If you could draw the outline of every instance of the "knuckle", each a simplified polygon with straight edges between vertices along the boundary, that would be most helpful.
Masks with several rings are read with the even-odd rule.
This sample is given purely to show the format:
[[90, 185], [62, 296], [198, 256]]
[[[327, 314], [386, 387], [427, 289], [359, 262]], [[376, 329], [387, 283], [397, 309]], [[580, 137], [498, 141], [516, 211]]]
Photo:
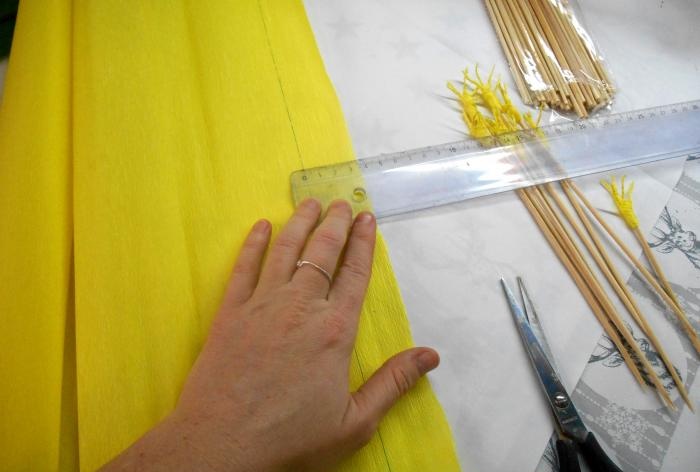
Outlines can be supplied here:
[[274, 308], [269, 300], [263, 298], [259, 298], [252, 301], [250, 308], [250, 314], [253, 319], [257, 319], [264, 315]]
[[282, 330], [283, 334], [287, 335], [292, 333], [298, 330], [303, 326], [304, 322], [304, 318], [302, 314], [296, 311], [294, 311], [287, 314], [284, 318], [282, 325]]
[[329, 227], [322, 227], [317, 230], [315, 237], [316, 241], [320, 243], [334, 248], [338, 248], [343, 246], [345, 241], [344, 234], [333, 228]]
[[357, 279], [362, 279], [366, 278], [370, 275], [371, 269], [371, 265], [370, 265], [364, 261], [353, 259], [346, 259], [343, 264], [343, 268], [352, 278]]
[[290, 287], [283, 292], [273, 301], [264, 302], [256, 307], [261, 315], [269, 315], [272, 311], [277, 313], [277, 325], [283, 337], [290, 335], [299, 330], [305, 325], [308, 319], [308, 300], [299, 288]]
[[[316, 285], [308, 283], [303, 283], [296, 281], [292, 281], [290, 290], [291, 292], [289, 299], [294, 309], [308, 311], [310, 310], [310, 300], [314, 300], [316, 297]], [[309, 268], [305, 269], [310, 271], [315, 269]]]
[[294, 297], [290, 302], [282, 320], [282, 332], [285, 334], [290, 334], [300, 329], [304, 324], [307, 317], [305, 313], [305, 305], [301, 299]]
[[233, 268], [233, 275], [238, 276], [243, 276], [255, 274], [257, 270], [255, 264], [245, 261], [238, 261]]
[[287, 304], [288, 310], [296, 312], [305, 312], [308, 308], [308, 294], [306, 290], [302, 287], [294, 285], [291, 285], [288, 289], [287, 293], [282, 295], [288, 300]]
[[364, 291], [360, 290], [356, 287], [351, 287], [343, 293], [342, 297], [339, 301], [339, 307], [347, 313], [349, 314], [353, 314], [362, 307], [365, 299]]
[[413, 377], [409, 371], [402, 366], [394, 366], [390, 371], [393, 379], [393, 383], [396, 390], [399, 396], [402, 396], [408, 392], [411, 388], [414, 382]]
[[324, 319], [324, 332], [323, 334], [326, 345], [330, 347], [340, 345], [347, 338], [348, 322], [345, 316], [341, 313], [336, 313]]
[[257, 250], [261, 244], [261, 240], [259, 239], [258, 239], [255, 235], [250, 237], [246, 238], [242, 247], [242, 250], [246, 251], [250, 251]]
[[276, 239], [275, 245], [278, 249], [287, 250], [296, 250], [300, 245], [299, 239], [291, 235], [287, 234], [282, 234]]
[[237, 276], [243, 276], [251, 274], [253, 272], [250, 266], [246, 264], [241, 264], [239, 263], [234, 266], [233, 270], [233, 274]]
[[374, 436], [377, 430], [378, 426], [378, 421], [373, 418], [369, 418], [359, 421], [354, 430], [353, 435], [353, 439], [355, 443], [357, 448], [363, 447], [369, 443]]

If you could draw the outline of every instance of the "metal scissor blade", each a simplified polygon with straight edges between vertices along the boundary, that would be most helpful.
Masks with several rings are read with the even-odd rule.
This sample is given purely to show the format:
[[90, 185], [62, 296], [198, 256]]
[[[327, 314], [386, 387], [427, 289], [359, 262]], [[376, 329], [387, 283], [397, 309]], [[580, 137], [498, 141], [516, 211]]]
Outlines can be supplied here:
[[503, 278], [501, 278], [501, 283], [519, 333], [535, 371], [537, 372], [539, 381], [550, 404], [555, 417], [563, 433], [570, 437], [579, 441], [584, 441], [587, 433], [587, 429], [580, 418], [573, 403], [555, 371], [544, 352], [527, 319], [522, 309], [516, 301], [512, 292]]
[[543, 351], [553, 368], [558, 372], [558, 369], [553, 355], [537, 313], [534, 307], [534, 305], [526, 289], [524, 282], [520, 276], [516, 278], [518, 284], [523, 302], [523, 306], [526, 318], [540, 345]]

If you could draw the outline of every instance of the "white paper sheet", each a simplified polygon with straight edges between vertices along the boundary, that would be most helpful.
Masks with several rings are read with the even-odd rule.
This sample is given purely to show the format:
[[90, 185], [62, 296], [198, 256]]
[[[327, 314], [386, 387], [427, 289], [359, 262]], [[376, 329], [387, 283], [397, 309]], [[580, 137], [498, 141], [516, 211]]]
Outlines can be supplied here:
[[[524, 276], [538, 306], [566, 386], [573, 388], [602, 330], [515, 194], [504, 194], [380, 222], [403, 295], [416, 342], [436, 347], [442, 354], [442, 366], [430, 377], [453, 429], [463, 470], [497, 471], [534, 470], [553, 427], [550, 416], [514, 328], [498, 284], [498, 276]], [[518, 99], [497, 39], [481, 2], [474, 0], [405, 1], [335, 0], [305, 0], [307, 12], [327, 69], [343, 107], [357, 155], [362, 157], [462, 139], [466, 137], [459, 113], [445, 86], [445, 81], [459, 79], [462, 68], [479, 63], [485, 71], [493, 65]], [[646, 2], [597, 0], [584, 2], [585, 18], [608, 60], [619, 92], [614, 109], [623, 111], [700, 97], [700, 74], [696, 55], [700, 37], [691, 28], [698, 9], [689, 2]], [[637, 182], [636, 202], [644, 230], [650, 229], [679, 177], [683, 162], [658, 164], [625, 172]], [[609, 200], [597, 183], [598, 177], [582, 178], [581, 185], [598, 207], [613, 209]]]

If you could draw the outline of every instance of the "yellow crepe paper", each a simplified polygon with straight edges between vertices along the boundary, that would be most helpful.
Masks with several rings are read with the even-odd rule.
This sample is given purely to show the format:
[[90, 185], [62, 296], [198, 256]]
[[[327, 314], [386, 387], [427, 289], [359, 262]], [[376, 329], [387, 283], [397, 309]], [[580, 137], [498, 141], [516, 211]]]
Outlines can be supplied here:
[[22, 2], [0, 110], [0, 267], [0, 424], [0, 469], [36, 471], [74, 468], [76, 459], [75, 375], [72, 286], [72, 200], [70, 107], [71, 99], [71, 9], [62, 0], [40, 2]]
[[[250, 223], [265, 215], [279, 228], [292, 211], [288, 180], [292, 170], [353, 158], [340, 107], [325, 72], [300, 1], [275, 0], [140, 2], [84, 1], [68, 2], [22, 3], [0, 119], [0, 217], [11, 225], [0, 233], [0, 308], [3, 318], [0, 399], [0, 459], [13, 470], [75, 470], [93, 470], [120, 452], [173, 408], [184, 380], [203, 343], [236, 254]], [[344, 470], [449, 471], [458, 469], [448, 424], [425, 380], [390, 412], [370, 444], [340, 467]], [[358, 386], [390, 355], [412, 344], [408, 324], [383, 242], [380, 240], [350, 375], [353, 388]]]

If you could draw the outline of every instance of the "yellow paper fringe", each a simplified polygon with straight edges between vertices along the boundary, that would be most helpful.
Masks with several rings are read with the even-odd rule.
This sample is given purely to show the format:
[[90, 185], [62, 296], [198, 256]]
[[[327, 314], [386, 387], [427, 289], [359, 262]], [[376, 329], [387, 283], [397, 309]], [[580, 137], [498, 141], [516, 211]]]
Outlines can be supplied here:
[[639, 225], [638, 219], [633, 207], [632, 194], [634, 187], [634, 182], [630, 182], [629, 186], [625, 189], [625, 176], [622, 176], [619, 187], [617, 185], [615, 177], [611, 177], [610, 181], [601, 180], [600, 183], [608, 192], [611, 196], [618, 210], [619, 214], [631, 229], [636, 229]]
[[478, 139], [500, 136], [500, 144], [510, 144], [507, 134], [519, 131], [530, 130], [540, 137], [544, 137], [539, 128], [542, 110], [540, 109], [536, 119], [530, 112], [522, 114], [512, 102], [509, 96], [506, 86], [499, 79], [494, 82], [492, 69], [487, 79], [483, 80], [476, 65], [474, 71], [475, 79], [470, 76], [468, 69], [463, 70], [463, 81], [461, 91], [448, 81], [447, 86], [457, 97], [462, 107], [462, 115], [471, 137]]

